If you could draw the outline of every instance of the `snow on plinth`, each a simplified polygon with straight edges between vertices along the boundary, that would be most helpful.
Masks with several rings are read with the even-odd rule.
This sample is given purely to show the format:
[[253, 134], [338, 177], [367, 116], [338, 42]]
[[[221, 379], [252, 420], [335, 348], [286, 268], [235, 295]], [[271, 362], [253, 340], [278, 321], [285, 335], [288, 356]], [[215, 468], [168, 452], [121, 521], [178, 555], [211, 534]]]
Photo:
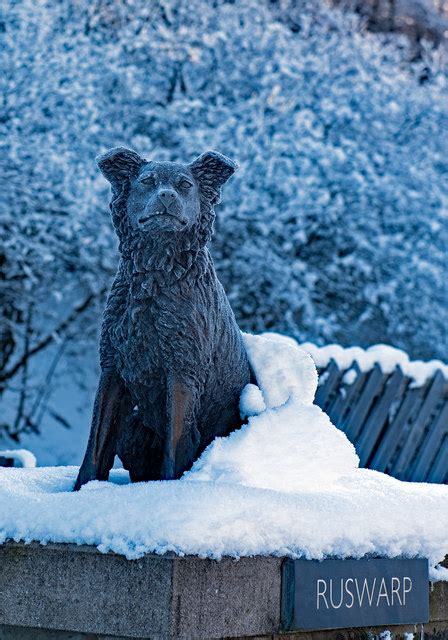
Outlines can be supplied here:
[[448, 551], [448, 486], [401, 482], [381, 473], [359, 468], [355, 450], [344, 434], [334, 427], [325, 413], [312, 403], [317, 384], [316, 370], [310, 358], [291, 340], [273, 336], [246, 336], [245, 342], [251, 364], [261, 388], [251, 385], [242, 395], [241, 408], [249, 423], [228, 437], [216, 439], [181, 480], [131, 484], [124, 470], [113, 470], [109, 482], [91, 482], [75, 494], [72, 490], [78, 469], [74, 467], [53, 467], [30, 469], [0, 469], [0, 543], [12, 539], [16, 541], [65, 542], [96, 545], [102, 552], [112, 551], [133, 559], [149, 552], [191, 554], [207, 557], [269, 555], [312, 558], [335, 557], [361, 557], [367, 554], [429, 558], [433, 579], [447, 577], [448, 571], [435, 568]]

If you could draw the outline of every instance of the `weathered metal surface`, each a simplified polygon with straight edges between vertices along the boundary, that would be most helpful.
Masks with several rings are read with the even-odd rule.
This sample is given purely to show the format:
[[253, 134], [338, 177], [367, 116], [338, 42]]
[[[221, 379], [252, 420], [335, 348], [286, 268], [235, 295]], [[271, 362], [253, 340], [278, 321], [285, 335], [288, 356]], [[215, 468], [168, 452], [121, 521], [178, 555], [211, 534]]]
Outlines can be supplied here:
[[224, 436], [240, 424], [239, 401], [241, 391], [252, 377], [242, 337], [226, 295], [217, 277], [207, 244], [213, 233], [214, 207], [219, 201], [222, 187], [234, 172], [237, 164], [217, 152], [206, 152], [190, 164], [147, 161], [130, 149], [116, 148], [97, 158], [99, 168], [112, 186], [111, 210], [114, 227], [119, 239], [120, 261], [104, 312], [100, 343], [101, 374], [95, 401], [87, 449], [74, 489], [93, 479], [106, 480], [117, 454], [133, 481], [179, 478], [216, 436]]

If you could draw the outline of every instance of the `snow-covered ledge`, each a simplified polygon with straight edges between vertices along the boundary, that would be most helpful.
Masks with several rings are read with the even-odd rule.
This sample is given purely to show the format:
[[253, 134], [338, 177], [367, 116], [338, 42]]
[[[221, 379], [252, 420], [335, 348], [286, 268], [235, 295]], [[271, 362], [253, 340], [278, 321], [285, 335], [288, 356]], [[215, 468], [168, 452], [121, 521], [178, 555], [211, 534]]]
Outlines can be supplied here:
[[[132, 562], [117, 554], [102, 554], [95, 547], [55, 544], [44, 546], [38, 544], [8, 543], [0, 547], [1, 588], [0, 603], [0, 637], [10, 640], [65, 638], [63, 634], [54, 635], [54, 630], [128, 638], [177, 638], [182, 639], [241, 638], [245, 637], [270, 638], [281, 631], [281, 594], [282, 558], [266, 557], [215, 560], [186, 556], [148, 554]], [[430, 586], [430, 622], [425, 627], [425, 639], [441, 639], [448, 636], [448, 583], [442, 581]], [[395, 636], [422, 631], [412, 625], [388, 628]], [[323, 638], [324, 634], [306, 632], [292, 637]], [[366, 629], [350, 630], [352, 638], [365, 636]]]

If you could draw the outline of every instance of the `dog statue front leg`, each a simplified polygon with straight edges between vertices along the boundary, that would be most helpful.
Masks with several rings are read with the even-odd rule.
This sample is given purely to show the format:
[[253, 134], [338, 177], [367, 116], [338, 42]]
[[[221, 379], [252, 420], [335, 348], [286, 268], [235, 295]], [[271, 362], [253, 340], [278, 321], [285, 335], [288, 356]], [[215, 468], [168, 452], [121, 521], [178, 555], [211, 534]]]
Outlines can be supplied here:
[[74, 487], [75, 491], [79, 490], [81, 486], [93, 479], [108, 480], [109, 472], [113, 465], [116, 448], [117, 430], [123, 416], [124, 408], [128, 394], [122, 379], [114, 369], [107, 369], [102, 371], [95, 400], [90, 435], [85, 456]]
[[195, 415], [195, 403], [196, 395], [190, 386], [173, 378], [168, 378], [167, 399], [167, 428], [161, 472], [161, 478], [166, 480], [178, 478], [194, 461], [199, 443], [199, 433], [196, 426]]

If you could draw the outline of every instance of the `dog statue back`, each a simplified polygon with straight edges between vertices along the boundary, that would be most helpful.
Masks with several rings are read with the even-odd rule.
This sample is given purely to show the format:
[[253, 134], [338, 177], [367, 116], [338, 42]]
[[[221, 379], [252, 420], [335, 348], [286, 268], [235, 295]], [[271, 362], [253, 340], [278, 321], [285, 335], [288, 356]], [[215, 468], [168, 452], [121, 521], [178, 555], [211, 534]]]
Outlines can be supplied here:
[[105, 307], [100, 344], [101, 375], [96, 396], [88, 446], [74, 489], [93, 479], [107, 479], [116, 453], [134, 481], [178, 478], [216, 436], [223, 436], [240, 426], [239, 399], [242, 389], [250, 380], [250, 370], [240, 331], [206, 245], [213, 233], [214, 206], [219, 202], [221, 187], [235, 171], [236, 164], [217, 152], [206, 152], [189, 165], [166, 162], [148, 162], [132, 150], [116, 148], [97, 158], [98, 166], [112, 186], [111, 210], [113, 223], [118, 236], [121, 261]]

